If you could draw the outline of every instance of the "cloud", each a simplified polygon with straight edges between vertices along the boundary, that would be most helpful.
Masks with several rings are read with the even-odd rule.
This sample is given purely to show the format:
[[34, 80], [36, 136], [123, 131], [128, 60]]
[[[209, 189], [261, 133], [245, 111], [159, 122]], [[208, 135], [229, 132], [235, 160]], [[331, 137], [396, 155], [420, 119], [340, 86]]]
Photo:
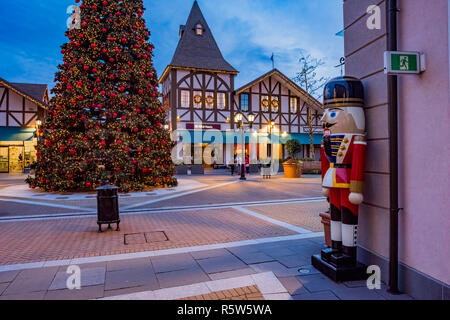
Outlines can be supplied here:
[[[343, 39], [335, 36], [342, 26], [342, 4], [335, 0], [266, 0], [262, 1], [250, 0], [230, 0], [226, 1], [210, 0], [200, 0], [199, 4], [222, 52], [226, 60], [241, 72], [236, 81], [237, 87], [250, 81], [270, 70], [272, 66], [270, 58], [273, 51], [275, 55], [276, 67], [290, 77], [294, 77], [298, 68], [298, 62], [300, 51], [305, 50], [314, 57], [325, 61], [325, 65], [318, 70], [319, 76], [336, 76], [340, 71], [334, 67], [338, 62], [343, 53]], [[152, 0], [145, 1], [147, 8], [151, 8], [147, 14], [153, 34], [153, 40], [156, 46], [155, 61], [159, 75], [169, 62], [175, 50], [178, 40], [178, 26], [185, 23], [192, 5], [192, 1], [174, 0], [169, 4]]]
[[[270, 58], [272, 51], [275, 55], [276, 67], [290, 77], [294, 76], [298, 67], [298, 61], [301, 50], [305, 50], [314, 57], [325, 61], [325, 65], [318, 71], [318, 75], [335, 75], [337, 71], [334, 67], [343, 53], [343, 39], [335, 36], [336, 31], [340, 31], [342, 10], [338, 1], [321, 0], [317, 1], [283, 1], [267, 0], [263, 1], [241, 0], [230, 0], [225, 2], [203, 1], [206, 10], [211, 16], [214, 25], [213, 30], [225, 56], [230, 57], [230, 62], [235, 62], [242, 73], [241, 79], [237, 78], [237, 82], [250, 81], [246, 75], [249, 69], [257, 68], [259, 75], [272, 68]], [[311, 6], [310, 2], [317, 2]], [[254, 52], [259, 54], [253, 56]], [[254, 62], [259, 59], [259, 63]], [[317, 6], [318, 1], [321, 5]]]
[[[319, 75], [338, 75], [339, 69], [334, 68], [343, 54], [343, 38], [336, 37], [335, 33], [342, 29], [342, 1], [332, 0], [199, 0], [199, 4], [225, 58], [241, 72], [236, 81], [236, 87], [252, 80], [271, 69], [270, 55], [275, 52], [276, 67], [290, 77], [294, 76], [298, 67], [299, 52], [303, 48], [316, 58], [325, 59], [326, 65], [319, 70]], [[0, 76], [12, 81], [35, 82], [52, 84], [53, 76], [58, 63], [61, 63], [60, 46], [66, 40], [64, 36], [67, 6], [73, 4], [73, 0], [55, 0], [37, 1], [18, 0], [6, 3], [0, 13], [2, 24], [0, 31]], [[170, 62], [178, 42], [178, 26], [185, 23], [192, 6], [193, 0], [174, 0], [168, 1], [144, 0], [144, 5], [147, 9], [144, 17], [152, 34], [151, 41], [155, 46], [155, 57], [154, 62], [159, 75]]]

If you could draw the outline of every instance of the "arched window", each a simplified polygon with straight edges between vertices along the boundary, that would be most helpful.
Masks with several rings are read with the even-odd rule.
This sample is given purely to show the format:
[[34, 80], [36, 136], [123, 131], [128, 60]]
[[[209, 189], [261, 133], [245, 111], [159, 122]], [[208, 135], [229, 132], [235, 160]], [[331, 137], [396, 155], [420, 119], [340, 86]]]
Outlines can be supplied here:
[[203, 26], [199, 23], [198, 23], [195, 28], [195, 31], [197, 35], [202, 35], [204, 30], [203, 31]]

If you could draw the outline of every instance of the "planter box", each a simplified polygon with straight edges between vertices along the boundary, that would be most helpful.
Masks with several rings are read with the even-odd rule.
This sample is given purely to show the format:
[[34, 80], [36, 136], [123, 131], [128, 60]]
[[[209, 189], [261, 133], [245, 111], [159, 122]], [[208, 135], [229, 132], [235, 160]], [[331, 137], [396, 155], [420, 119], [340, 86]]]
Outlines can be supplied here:
[[259, 165], [257, 164], [250, 164], [250, 173], [259, 173], [260, 171]]
[[331, 247], [331, 215], [328, 213], [320, 213], [320, 217], [322, 218], [322, 221], [321, 221], [324, 227], [325, 241], [326, 245], [329, 247]]
[[203, 165], [194, 165], [190, 166], [191, 170], [191, 174], [194, 175], [204, 175], [204, 169]]
[[176, 174], [179, 175], [187, 175], [188, 169], [189, 168], [185, 165], [180, 165], [175, 167], [176, 170]]
[[320, 174], [321, 172], [321, 162], [319, 161], [304, 161], [303, 164], [303, 170], [302, 168], [303, 173], [310, 174]]

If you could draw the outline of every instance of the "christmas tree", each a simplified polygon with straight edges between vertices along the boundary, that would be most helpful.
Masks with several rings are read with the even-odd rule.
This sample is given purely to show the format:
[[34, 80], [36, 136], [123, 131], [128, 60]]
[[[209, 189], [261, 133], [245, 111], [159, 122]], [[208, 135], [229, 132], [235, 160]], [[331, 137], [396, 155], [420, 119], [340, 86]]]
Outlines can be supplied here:
[[151, 187], [175, 186], [177, 182], [174, 176], [174, 165], [171, 158], [172, 143], [169, 132], [165, 127], [166, 113], [158, 99], [157, 76], [152, 62], [154, 46], [148, 42], [150, 34], [142, 17], [144, 9], [142, 0], [84, 0], [80, 6], [80, 21], [73, 21], [80, 27], [67, 30], [66, 35], [70, 41], [62, 46], [63, 62], [55, 76], [54, 96], [51, 100], [46, 121], [40, 129], [41, 137], [37, 147], [37, 161], [34, 165], [36, 178], [28, 177], [27, 182], [31, 188], [39, 188], [46, 191], [89, 191], [106, 184], [117, 185], [122, 192], [138, 191]]

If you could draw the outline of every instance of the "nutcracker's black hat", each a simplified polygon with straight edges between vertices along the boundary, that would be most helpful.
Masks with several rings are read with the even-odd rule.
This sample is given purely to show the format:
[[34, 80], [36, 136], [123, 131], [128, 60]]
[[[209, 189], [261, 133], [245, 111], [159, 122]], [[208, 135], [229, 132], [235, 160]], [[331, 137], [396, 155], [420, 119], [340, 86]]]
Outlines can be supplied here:
[[362, 82], [358, 79], [354, 77], [346, 76], [342, 76], [331, 79], [327, 82], [324, 88], [324, 104], [325, 108], [344, 107], [363, 107], [364, 103], [364, 90]]

